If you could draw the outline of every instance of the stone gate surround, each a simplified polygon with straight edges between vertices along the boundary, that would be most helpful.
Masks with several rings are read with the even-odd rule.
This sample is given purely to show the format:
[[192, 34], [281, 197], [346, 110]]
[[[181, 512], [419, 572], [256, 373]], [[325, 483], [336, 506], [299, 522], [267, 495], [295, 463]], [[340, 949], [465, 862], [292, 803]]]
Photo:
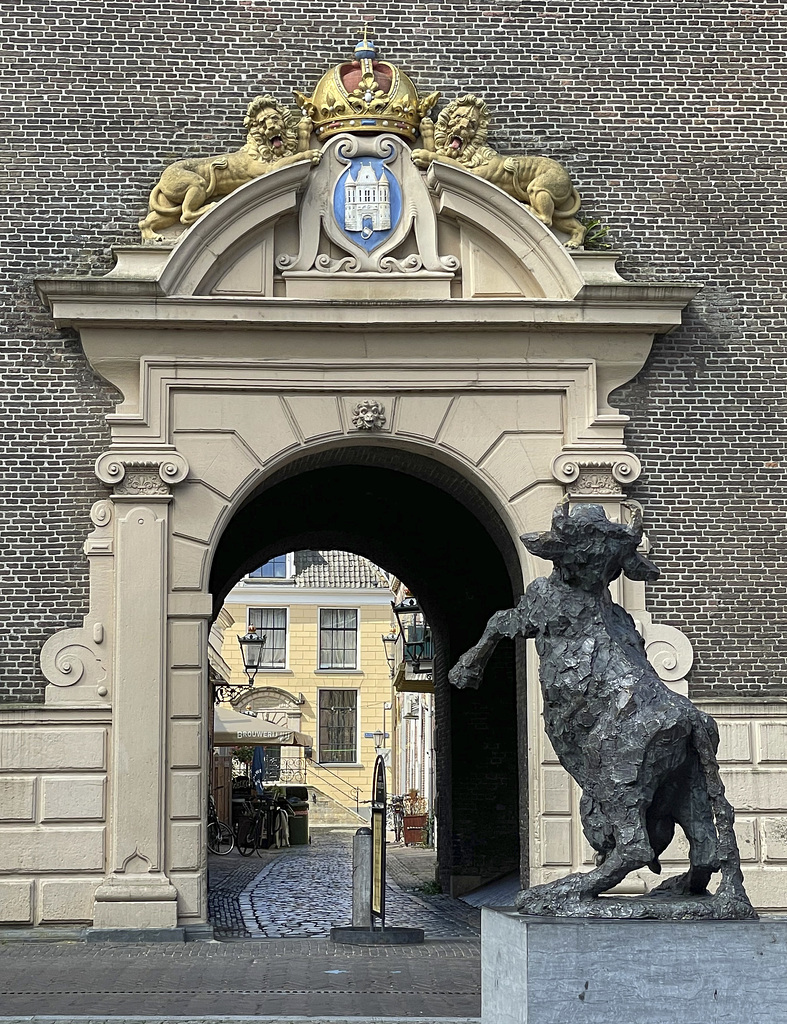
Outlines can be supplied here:
[[[213, 609], [208, 581], [214, 552], [225, 527], [240, 506], [271, 474], [308, 453], [367, 443], [419, 454], [449, 467], [472, 483], [496, 509], [511, 536], [544, 528], [562, 495], [603, 503], [611, 517], [626, 515], [624, 486], [637, 478], [641, 466], [623, 442], [626, 418], [608, 405], [608, 395], [642, 369], [655, 334], [671, 330], [696, 289], [685, 285], [630, 283], [618, 277], [614, 253], [568, 252], [545, 226], [498, 188], [461, 170], [434, 163], [417, 201], [417, 216], [445, 258], [441, 268], [352, 273], [340, 265], [293, 264], [291, 257], [320, 226], [310, 223], [310, 168], [302, 163], [277, 170], [238, 189], [172, 244], [119, 248], [116, 267], [104, 278], [57, 277], [38, 284], [57, 324], [77, 328], [91, 366], [123, 393], [123, 402], [109, 417], [113, 444], [96, 462], [96, 472], [111, 494], [94, 505], [85, 550], [90, 563], [91, 602], [83, 627], [58, 632], [43, 646], [42, 666], [49, 683], [43, 708], [2, 711], [3, 783], [12, 800], [12, 826], [0, 831], [4, 924], [91, 923], [97, 928], [173, 928], [207, 921], [204, 815], [208, 777], [207, 637]], [[540, 724], [535, 651], [528, 650], [529, 829], [531, 881], [545, 881], [585, 862], [574, 786], [548, 748]], [[678, 629], [654, 623], [645, 608], [644, 585], [625, 581], [615, 595], [635, 616], [660, 677], [683, 692], [692, 649]], [[524, 584], [545, 571], [518, 543]], [[771, 900], [772, 883], [746, 875], [754, 900]], [[362, 402], [380, 409], [371, 425], [358, 416]]]

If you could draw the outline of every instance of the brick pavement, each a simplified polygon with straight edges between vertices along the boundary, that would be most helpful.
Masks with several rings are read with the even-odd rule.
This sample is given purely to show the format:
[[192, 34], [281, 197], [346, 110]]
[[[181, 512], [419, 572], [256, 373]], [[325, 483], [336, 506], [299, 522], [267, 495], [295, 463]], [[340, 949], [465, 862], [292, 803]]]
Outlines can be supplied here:
[[289, 1014], [308, 1018], [357, 1016], [376, 1021], [388, 1017], [426, 1020], [444, 1017], [476, 1017], [480, 1012], [480, 944], [478, 940], [429, 941], [420, 946], [378, 947], [344, 947], [323, 939], [285, 939], [279, 940], [167, 944], [5, 943], [0, 946], [0, 986], [3, 1015], [59, 1015], [61, 1022], [84, 1015], [150, 1015], [156, 1019], [170, 1015], [218, 1016], [263, 1015], [287, 1021]]

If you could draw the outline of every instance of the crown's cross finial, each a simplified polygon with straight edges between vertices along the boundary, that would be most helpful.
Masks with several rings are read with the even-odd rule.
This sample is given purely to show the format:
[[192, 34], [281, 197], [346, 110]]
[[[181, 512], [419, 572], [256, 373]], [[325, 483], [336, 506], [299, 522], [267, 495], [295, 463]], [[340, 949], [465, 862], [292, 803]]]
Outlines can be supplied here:
[[367, 25], [364, 23], [363, 39], [357, 43], [354, 52], [355, 58], [359, 60], [364, 59], [372, 60], [376, 58], [377, 54], [373, 42], [368, 41], [367, 32]]

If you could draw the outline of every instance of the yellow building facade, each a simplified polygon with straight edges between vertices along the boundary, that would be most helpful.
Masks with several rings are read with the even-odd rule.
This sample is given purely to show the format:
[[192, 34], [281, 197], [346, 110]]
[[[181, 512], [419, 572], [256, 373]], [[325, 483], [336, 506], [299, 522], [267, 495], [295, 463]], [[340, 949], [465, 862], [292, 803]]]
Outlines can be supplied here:
[[[251, 689], [232, 701], [237, 711], [256, 714], [258, 723], [307, 734], [313, 743], [306, 747], [266, 747], [266, 778], [306, 783], [351, 811], [370, 799], [373, 768], [381, 734], [390, 733], [392, 678], [380, 637], [391, 630], [391, 591], [387, 576], [367, 559], [344, 551], [301, 551], [281, 556], [243, 578], [227, 596], [224, 607], [234, 621], [225, 627], [221, 654], [231, 670], [231, 684], [242, 684], [247, 680], [238, 639], [252, 627], [266, 638], [260, 665]], [[386, 736], [381, 749], [390, 747]]]

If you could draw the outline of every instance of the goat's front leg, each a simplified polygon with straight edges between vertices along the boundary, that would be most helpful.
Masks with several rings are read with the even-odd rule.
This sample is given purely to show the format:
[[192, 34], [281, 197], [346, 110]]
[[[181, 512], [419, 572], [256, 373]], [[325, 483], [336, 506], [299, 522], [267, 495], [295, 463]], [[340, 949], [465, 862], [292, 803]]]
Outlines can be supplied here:
[[522, 612], [519, 607], [498, 612], [492, 615], [479, 642], [461, 656], [449, 673], [449, 681], [459, 688], [478, 688], [486, 665], [500, 640], [505, 637], [512, 638], [522, 631]]

